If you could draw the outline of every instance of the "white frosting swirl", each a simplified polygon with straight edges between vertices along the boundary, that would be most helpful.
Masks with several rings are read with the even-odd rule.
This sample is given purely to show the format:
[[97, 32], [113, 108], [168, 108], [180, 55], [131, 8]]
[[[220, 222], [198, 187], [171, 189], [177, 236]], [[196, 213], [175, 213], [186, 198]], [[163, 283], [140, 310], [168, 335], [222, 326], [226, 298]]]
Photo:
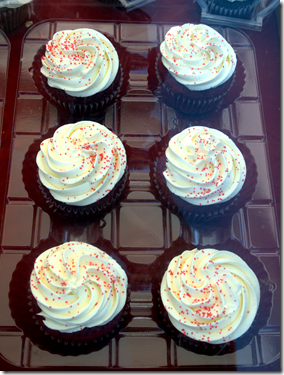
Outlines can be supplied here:
[[223, 37], [216, 31], [208, 26], [204, 25], [185, 24], [181, 26], [172, 27], [167, 33], [164, 40], [161, 44], [160, 49], [162, 56], [162, 62], [172, 76], [181, 84], [185, 86], [190, 90], [199, 91], [217, 87], [228, 80], [234, 72], [236, 67], [236, 55], [233, 49]]
[[231, 139], [227, 135], [217, 130], [199, 126], [187, 128], [173, 137], [172, 137], [166, 150], [166, 171], [163, 172], [167, 185], [171, 192], [178, 196], [187, 202], [194, 205], [209, 205], [227, 201], [232, 198], [239, 192], [243, 185], [246, 177], [246, 166], [244, 158], [240, 151]]
[[46, 46], [46, 52], [42, 59], [42, 64], [41, 73], [48, 78], [48, 85], [52, 87], [64, 90], [68, 94], [75, 97], [87, 97], [103, 91], [109, 87], [115, 79], [119, 66], [119, 60], [117, 52], [109, 39], [97, 31], [90, 29], [78, 29], [76, 30], [70, 30], [60, 31], [56, 33]]
[[248, 330], [254, 319], [258, 309], [260, 297], [260, 289], [258, 280], [255, 274], [243, 260], [234, 253], [225, 250], [219, 251], [214, 249], [196, 250], [185, 251], [179, 256], [172, 259], [162, 280], [161, 289], [161, 295], [164, 306], [173, 325], [182, 333], [196, 340], [217, 344], [221, 344], [238, 338]]
[[104, 126], [95, 122], [87, 121], [82, 121], [74, 124], [69, 124], [59, 127], [55, 132], [53, 138], [46, 139], [41, 144], [36, 160], [38, 167], [39, 177], [43, 185], [47, 187], [54, 198], [59, 201], [78, 206], [84, 206], [96, 202], [108, 194], [120, 180], [123, 175], [126, 168], [126, 155], [124, 146], [118, 137]]
[[50, 249], [39, 255], [35, 262], [30, 281], [31, 290], [42, 312], [38, 314], [45, 318], [44, 323], [48, 328], [64, 332], [72, 333], [88, 327], [92, 327], [104, 325], [110, 321], [121, 311], [125, 304], [127, 295], [127, 277], [124, 271], [116, 261], [100, 249], [82, 242], [69, 242]]

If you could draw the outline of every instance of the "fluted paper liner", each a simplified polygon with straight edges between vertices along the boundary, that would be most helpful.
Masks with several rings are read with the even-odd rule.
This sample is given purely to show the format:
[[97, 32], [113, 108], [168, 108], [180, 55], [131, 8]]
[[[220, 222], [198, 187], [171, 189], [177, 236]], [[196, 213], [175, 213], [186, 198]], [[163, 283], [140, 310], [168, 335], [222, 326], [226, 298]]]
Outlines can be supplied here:
[[227, 17], [241, 18], [246, 19], [250, 19], [259, 1], [257, 0], [253, 0], [239, 1], [231, 2], [227, 0], [205, 0], [208, 6], [208, 11], [210, 14], [214, 14]]
[[0, 29], [4, 31], [6, 33], [11, 31], [17, 28], [25, 19], [27, 15], [28, 11], [28, 4], [25, 4], [21, 6], [16, 8], [0, 8]]

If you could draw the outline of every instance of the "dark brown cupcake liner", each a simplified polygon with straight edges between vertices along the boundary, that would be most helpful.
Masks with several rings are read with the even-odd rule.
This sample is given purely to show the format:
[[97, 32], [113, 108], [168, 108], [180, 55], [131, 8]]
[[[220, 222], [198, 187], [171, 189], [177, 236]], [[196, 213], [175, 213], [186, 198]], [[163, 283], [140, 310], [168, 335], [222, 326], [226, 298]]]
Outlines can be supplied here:
[[17, 28], [25, 19], [27, 15], [28, 11], [29, 4], [25, 4], [17, 8], [0, 8], [0, 29], [4, 31], [6, 33], [11, 31]]
[[218, 87], [212, 89], [200, 91], [189, 91], [186, 87], [179, 83], [168, 73], [161, 60], [161, 54], [157, 47], [149, 52], [149, 60], [148, 79], [149, 87], [154, 94], [161, 100], [181, 113], [185, 115], [199, 116], [203, 114], [212, 113], [213, 110], [218, 111], [234, 102], [240, 95], [243, 89], [245, 83], [246, 77], [244, 66], [239, 56], [237, 56], [237, 65], [234, 73], [230, 79]]
[[174, 128], [168, 132], [166, 136], [159, 142], [154, 145], [150, 151], [150, 155], [153, 162], [151, 163], [150, 170], [151, 185], [155, 196], [161, 202], [174, 214], [182, 218], [187, 222], [192, 223], [204, 223], [209, 220], [222, 216], [229, 216], [235, 213], [247, 203], [251, 200], [257, 183], [257, 168], [253, 157], [249, 149], [243, 144], [231, 138], [227, 132], [223, 130], [221, 131], [230, 137], [240, 150], [244, 157], [246, 163], [247, 171], [246, 179], [242, 188], [235, 197], [227, 201], [210, 205], [202, 206], [195, 205], [188, 203], [170, 191], [167, 186], [163, 173], [166, 169], [166, 159], [165, 152], [169, 142], [172, 137], [180, 131]]
[[[174, 242], [170, 248], [153, 263], [153, 275], [154, 275], [152, 287], [153, 301], [153, 313], [154, 319], [160, 328], [162, 328], [173, 340], [178, 346], [195, 353], [210, 356], [223, 355], [233, 353], [246, 347], [252, 342], [253, 338], [257, 336], [260, 330], [266, 326], [269, 318], [272, 306], [272, 300], [273, 296], [272, 291], [275, 287], [271, 281], [268, 273], [264, 267], [263, 263], [255, 256], [251, 255], [250, 251], [246, 249], [238, 242], [230, 239], [222, 244], [211, 246], [203, 246], [188, 244], [181, 237]], [[251, 326], [243, 335], [236, 339], [223, 344], [213, 344], [206, 342], [201, 342], [184, 335], [174, 327], [170, 320], [162, 302], [160, 292], [160, 287], [163, 275], [172, 259], [176, 256], [180, 255], [184, 250], [192, 250], [195, 248], [201, 249], [212, 248], [219, 250], [228, 250], [241, 257], [255, 273], [259, 281], [260, 287], [260, 302], [258, 310], [254, 320]]]
[[[12, 275], [9, 292], [9, 305], [12, 317], [15, 321], [17, 327], [21, 329], [26, 337], [30, 339], [32, 343], [42, 349], [54, 354], [77, 356], [99, 350], [108, 345], [113, 338], [129, 323], [130, 317], [130, 288], [128, 284], [126, 304], [121, 311], [112, 321], [105, 325], [91, 328], [86, 328], [81, 331], [72, 333], [63, 333], [56, 331], [50, 329], [44, 325], [42, 317], [37, 315], [40, 310], [30, 290], [30, 275], [33, 269], [35, 259], [44, 251], [60, 244], [53, 239], [49, 238], [43, 241], [27, 255], [23, 256]], [[112, 256], [113, 249], [110, 244], [105, 243], [103, 251]], [[115, 256], [115, 260], [123, 267], [126, 273], [128, 273], [126, 265]], [[104, 240], [99, 240], [99, 243], [95, 244], [99, 249]]]
[[248, 0], [240, 2], [241, 1], [230, 2], [227, 0], [205, 0], [208, 6], [208, 10], [210, 14], [214, 14], [227, 17], [232, 17], [245, 19], [249, 19], [251, 18], [256, 7], [259, 1], [257, 0]]
[[113, 83], [104, 91], [88, 97], [74, 97], [67, 94], [63, 90], [51, 87], [48, 84], [47, 77], [41, 74], [40, 70], [42, 66], [41, 58], [44, 56], [46, 49], [46, 45], [42, 45], [35, 56], [32, 66], [32, 75], [34, 83], [40, 94], [60, 111], [74, 118], [81, 120], [92, 116], [99, 115], [109, 106], [111, 105], [125, 94], [127, 90], [129, 77], [129, 66], [130, 54], [126, 49], [118, 43], [114, 41], [112, 37], [105, 35], [113, 44], [119, 56], [119, 69]]
[[109, 212], [116, 206], [119, 201], [123, 199], [122, 193], [126, 193], [129, 183], [129, 172], [127, 167], [122, 177], [117, 183], [111, 192], [97, 202], [91, 204], [86, 206], [79, 206], [69, 205], [63, 202], [58, 201], [52, 196], [50, 192], [41, 182], [39, 178], [37, 180], [38, 185], [47, 204], [49, 208], [54, 214], [58, 214], [71, 219], [77, 220], [83, 219], [87, 219], [94, 216], [99, 217], [106, 215]]
[[211, 111], [222, 99], [227, 93], [233, 85], [235, 78], [235, 71], [231, 78], [216, 88], [202, 91], [191, 91], [178, 82], [168, 73], [161, 60], [161, 54], [159, 54], [156, 61], [156, 72], [160, 85], [163, 97], [166, 103], [172, 107], [186, 114], [200, 114]]
[[48, 214], [59, 216], [66, 219], [75, 220], [87, 220], [93, 218], [99, 218], [105, 215], [113, 209], [120, 201], [124, 199], [128, 191], [129, 183], [129, 171], [127, 166], [124, 173], [124, 174], [111, 191], [104, 197], [98, 201], [85, 206], [68, 205], [55, 199], [50, 192], [41, 182], [39, 178], [38, 169], [36, 162], [36, 156], [40, 149], [40, 145], [43, 139], [49, 138], [53, 136], [55, 128], [51, 128], [42, 138], [34, 141], [29, 148], [25, 156], [23, 163], [22, 173], [24, 185], [30, 199], [31, 199]]

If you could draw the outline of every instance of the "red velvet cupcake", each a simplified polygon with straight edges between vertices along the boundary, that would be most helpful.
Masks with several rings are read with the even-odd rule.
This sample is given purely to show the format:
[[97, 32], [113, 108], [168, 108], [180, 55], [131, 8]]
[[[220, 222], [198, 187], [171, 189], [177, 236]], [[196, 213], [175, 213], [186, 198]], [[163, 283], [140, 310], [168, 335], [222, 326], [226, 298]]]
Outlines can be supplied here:
[[[10, 285], [9, 299], [12, 316], [28, 338], [36, 345], [45, 350], [63, 355], [73, 355], [86, 354], [95, 350], [99, 350], [109, 342], [126, 323], [125, 318], [129, 308], [129, 291], [125, 265], [120, 266], [121, 261], [115, 259], [97, 247], [85, 243], [72, 241], [60, 245], [51, 239], [44, 241], [28, 255], [24, 255], [14, 271]], [[52, 247], [45, 250], [48, 246]]]
[[181, 347], [199, 354], [210, 355], [222, 355], [235, 352], [247, 346], [258, 333], [261, 328], [265, 327], [269, 318], [272, 302], [272, 294], [270, 290], [273, 286], [268, 274], [259, 260], [237, 242], [230, 240], [213, 248], [201, 247], [196, 248], [179, 238], [153, 265], [153, 269], [158, 270], [155, 274], [153, 281], [153, 308], [158, 325]]
[[125, 149], [119, 138], [112, 132], [104, 126], [95, 122], [87, 121], [82, 121], [77, 123], [64, 125], [55, 130], [51, 129], [44, 139], [37, 140], [30, 146], [23, 163], [23, 180], [30, 197], [47, 212], [76, 220], [102, 216], [112, 209], [121, 197], [128, 183], [128, 172]]
[[210, 27], [203, 25], [186, 24], [181, 26], [177, 26], [170, 29], [160, 47], [160, 53], [156, 62], [156, 73], [162, 93], [163, 98], [168, 105], [186, 114], [199, 114], [207, 112], [215, 108], [220, 101], [224, 98], [234, 83], [237, 60], [236, 55], [233, 49], [219, 33]]
[[151, 168], [151, 179], [155, 195], [171, 212], [191, 222], [201, 223], [218, 216], [231, 215], [243, 206], [251, 199], [256, 185], [257, 175], [256, 166], [249, 150], [241, 143], [235, 144], [225, 133], [205, 127], [190, 127], [179, 133], [176, 129], [170, 132], [157, 144], [151, 149], [151, 155], [154, 161]]
[[49, 42], [41, 47], [35, 57], [33, 64], [33, 80], [41, 95], [53, 104], [61, 111], [80, 119], [99, 114], [115, 101], [116, 97], [121, 96], [127, 87], [128, 81], [128, 65], [130, 56], [126, 49], [116, 42], [111, 37], [107, 37], [97, 31], [90, 29], [79, 29], [75, 30], [68, 30], [57, 32]]

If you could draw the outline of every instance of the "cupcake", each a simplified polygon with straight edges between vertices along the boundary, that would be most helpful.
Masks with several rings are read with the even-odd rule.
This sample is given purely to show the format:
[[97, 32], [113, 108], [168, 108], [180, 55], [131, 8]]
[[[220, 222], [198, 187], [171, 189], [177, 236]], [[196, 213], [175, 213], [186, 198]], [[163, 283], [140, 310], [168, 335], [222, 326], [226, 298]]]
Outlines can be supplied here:
[[259, 2], [258, 0], [204, 0], [208, 6], [208, 10], [211, 14], [215, 14], [220, 16], [231, 17], [246, 19], [251, 19], [252, 16]]
[[224, 97], [233, 85], [237, 60], [236, 55], [233, 49], [223, 36], [209, 26], [203, 25], [185, 24], [181, 26], [172, 27], [167, 33], [164, 40], [160, 46], [160, 53], [157, 58], [156, 63], [156, 72], [164, 101], [170, 106], [184, 113], [193, 115], [207, 112], [213, 109]]
[[60, 244], [50, 238], [41, 242], [39, 246], [28, 255], [24, 255], [14, 271], [10, 285], [9, 297], [11, 313], [17, 325], [30, 340], [37, 346], [52, 353], [64, 355], [76, 355], [85, 354], [98, 350], [107, 345], [114, 336], [128, 323], [129, 301], [130, 294], [125, 265], [115, 259], [99, 248], [83, 242], [72, 241]]
[[[84, 328], [102, 327], [111, 322], [116, 326], [117, 318], [125, 305], [127, 294], [127, 275], [117, 262], [100, 249], [82, 242], [70, 242], [50, 249], [39, 255], [35, 261], [34, 268], [31, 274], [30, 283], [31, 291], [41, 312], [37, 315], [43, 318], [42, 322], [51, 334], [68, 340], [71, 333], [71, 340], [85, 340]], [[103, 334], [103, 328], [97, 328], [95, 333], [88, 330], [88, 337], [93, 339]]]
[[33, 0], [20, 0], [16, 1], [8, 0], [0, 0], [0, 29], [6, 33], [11, 31], [17, 28], [25, 19], [27, 15], [28, 11], [28, 4]]
[[161, 298], [170, 320], [176, 329], [185, 335], [198, 341], [203, 341], [214, 344], [220, 344], [234, 340], [243, 335], [250, 327], [256, 315], [260, 300], [260, 288], [258, 280], [255, 274], [241, 258], [232, 252], [209, 249], [199, 250], [195, 249], [190, 251], [184, 251], [180, 256], [173, 259], [169, 265], [161, 284]]
[[95, 115], [106, 109], [107, 106], [113, 103], [117, 95], [122, 93], [127, 84], [128, 77], [126, 72], [129, 58], [129, 55], [124, 48], [114, 41], [111, 37], [107, 37], [94, 29], [81, 29], [60, 31], [54, 34], [53, 39], [41, 47], [35, 57], [33, 64], [33, 76], [34, 82], [40, 93], [60, 110], [69, 115], [78, 117]]
[[53, 208], [56, 211], [71, 218], [82, 218], [95, 214], [102, 215], [116, 203], [126, 185], [128, 174], [126, 153], [123, 145], [118, 137], [104, 126], [95, 122], [87, 121], [81, 121], [74, 124], [67, 124], [60, 127], [55, 131], [52, 138], [47, 138], [40, 143], [40, 149], [37, 153], [36, 162], [38, 168], [39, 186], [45, 198]]
[[151, 173], [153, 185], [157, 196], [174, 213], [182, 216], [189, 220], [202, 221], [221, 215], [231, 214], [251, 199], [256, 183], [256, 168], [253, 158], [248, 149], [241, 144], [237, 145], [225, 134], [218, 130], [205, 127], [195, 126], [185, 129], [181, 132], [170, 136], [175, 132], [170, 132], [166, 138], [152, 152], [156, 157]]
[[211, 355], [221, 355], [239, 350], [248, 345], [251, 341], [266, 324], [270, 314], [272, 294], [269, 289], [269, 277], [260, 261], [237, 243], [230, 243], [232, 251], [217, 249], [210, 248], [185, 250], [185, 244], [167, 255], [158, 261], [160, 272], [156, 277], [160, 277], [160, 281], [156, 280], [154, 284], [157, 291], [153, 293], [156, 304], [155, 309], [159, 311], [157, 315], [158, 324], [182, 347], [200, 354]]

